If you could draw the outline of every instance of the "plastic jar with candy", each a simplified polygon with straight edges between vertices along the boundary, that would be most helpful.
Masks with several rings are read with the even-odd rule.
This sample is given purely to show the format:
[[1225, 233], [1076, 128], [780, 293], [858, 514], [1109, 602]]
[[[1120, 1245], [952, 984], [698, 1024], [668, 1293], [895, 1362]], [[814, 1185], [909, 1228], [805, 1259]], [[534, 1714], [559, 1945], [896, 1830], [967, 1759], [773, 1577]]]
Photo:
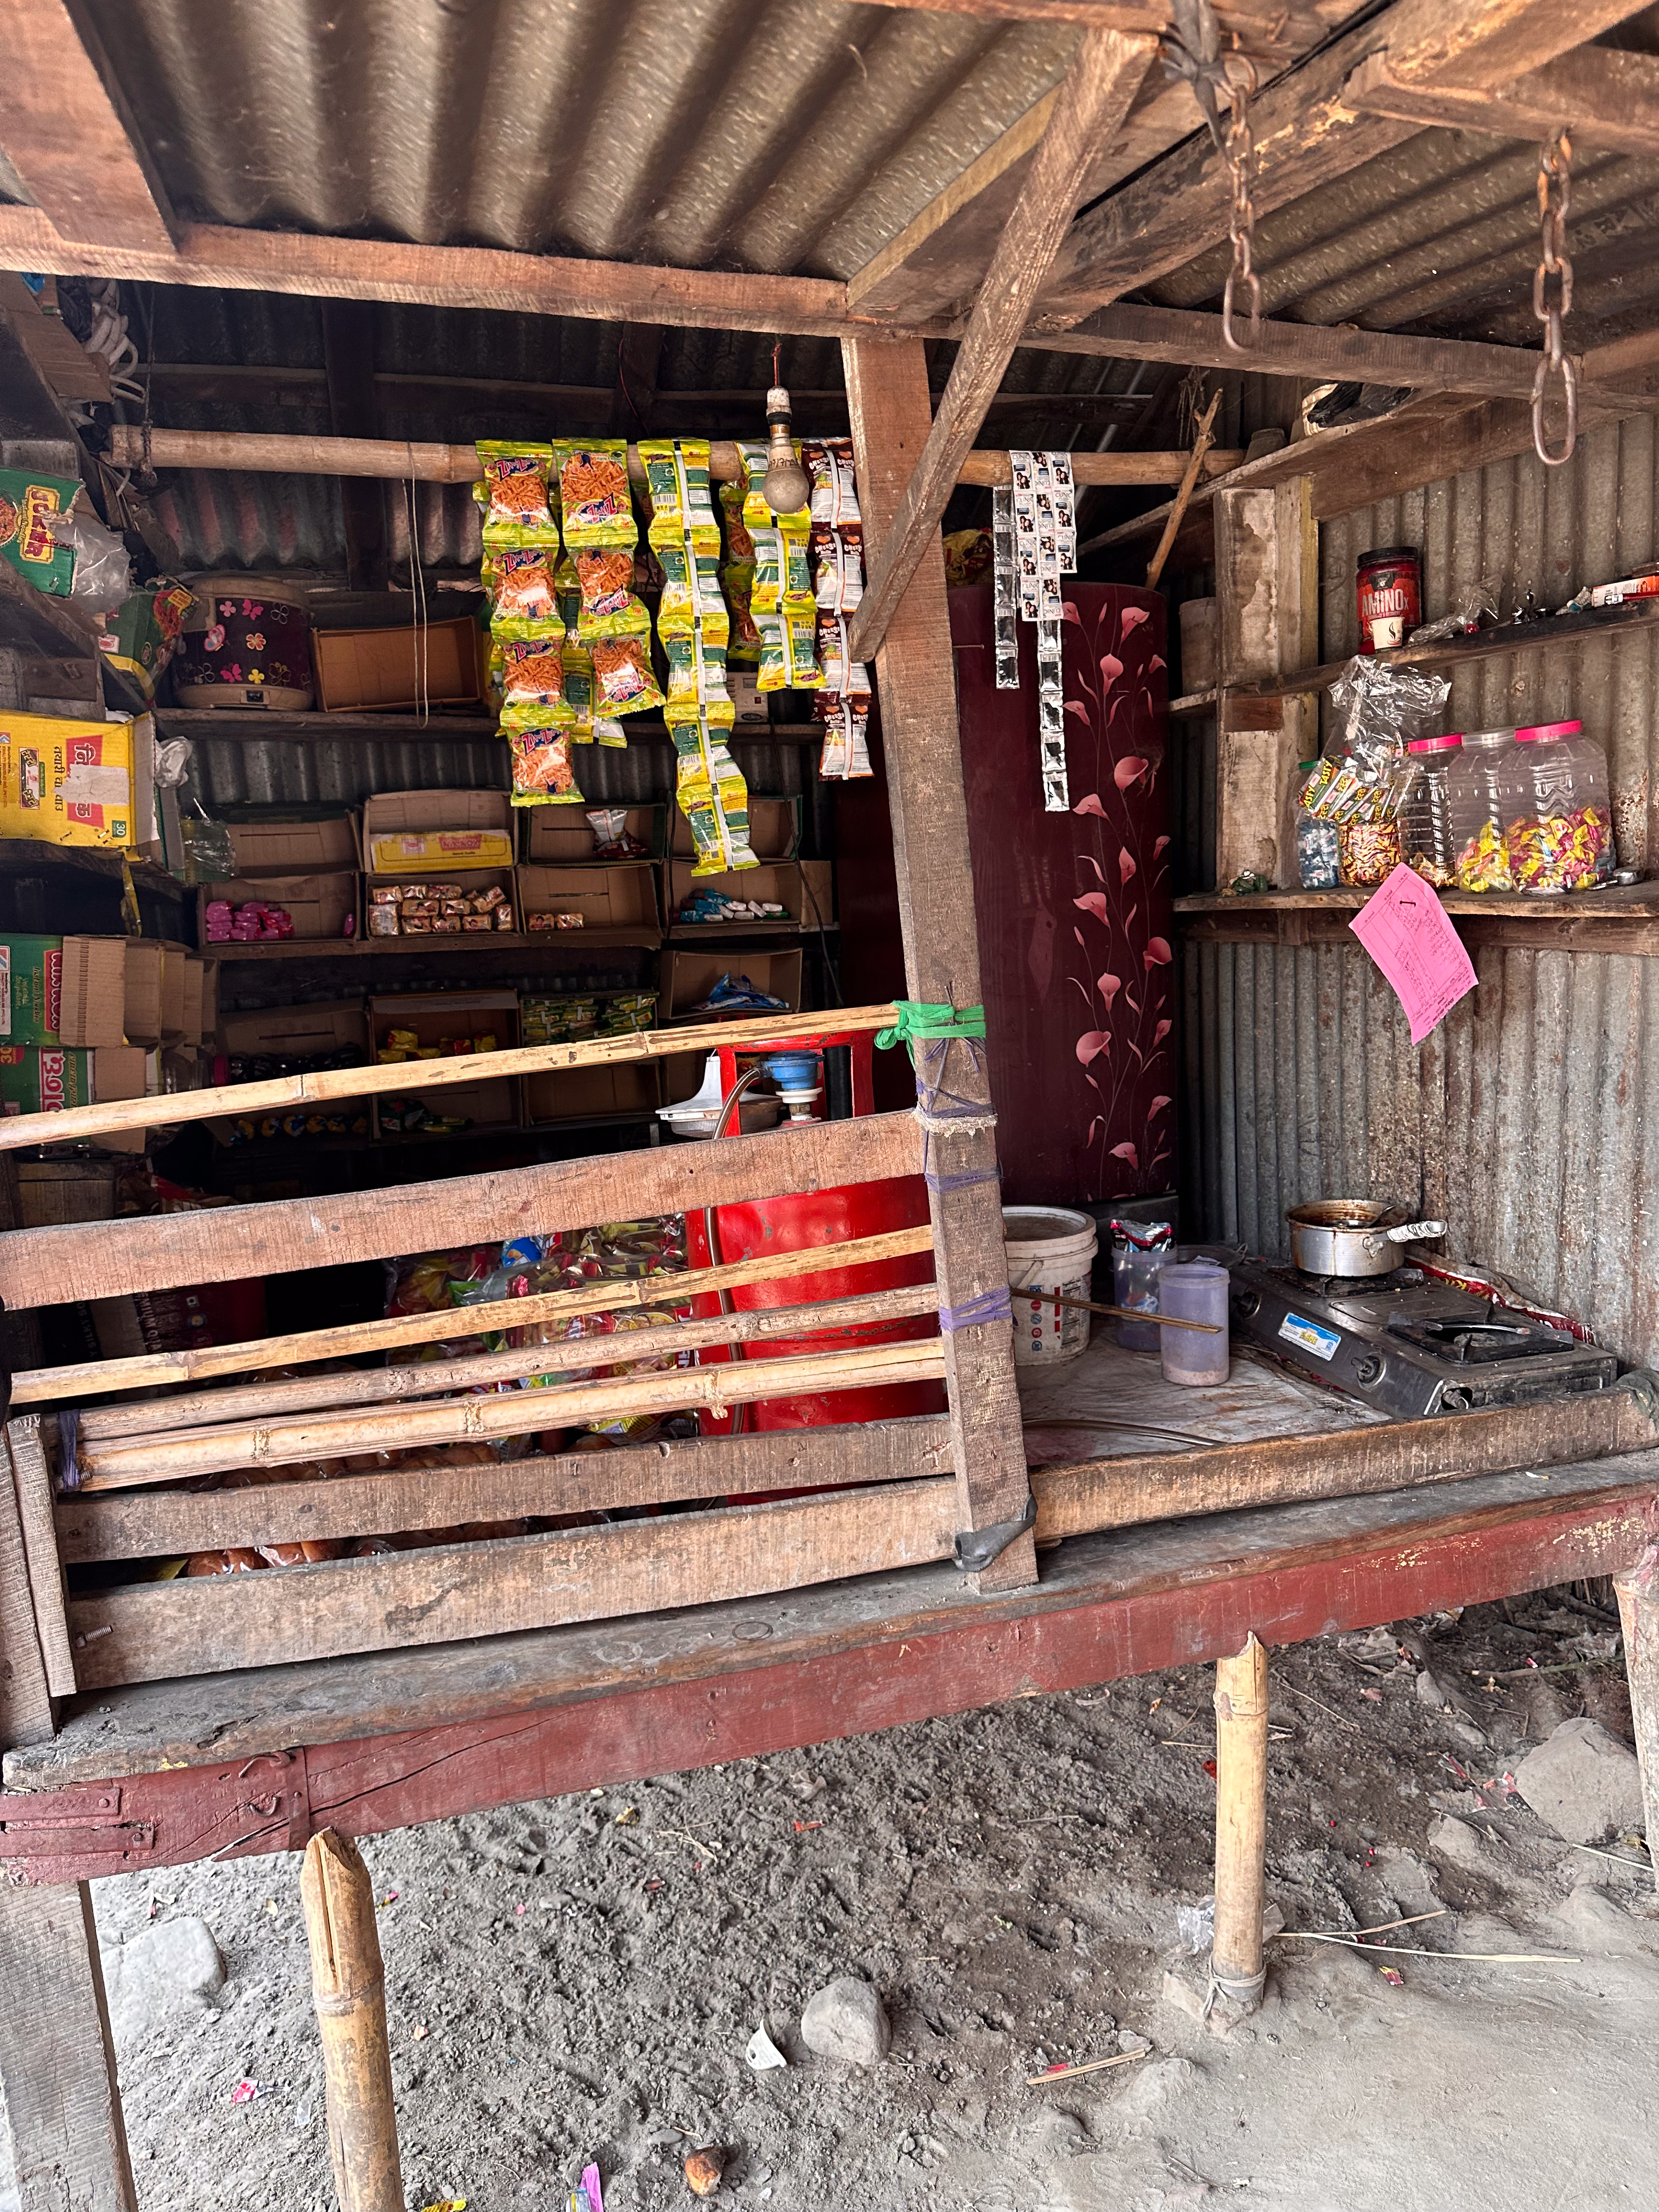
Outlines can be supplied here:
[[1531, 775], [1510, 727], [1466, 732], [1446, 773], [1446, 799], [1454, 850], [1456, 887], [1468, 891], [1511, 890], [1516, 887], [1507, 837], [1507, 826], [1531, 805]]
[[1457, 846], [1454, 839], [1447, 791], [1448, 780], [1463, 739], [1458, 734], [1416, 738], [1407, 744], [1409, 770], [1399, 818], [1405, 863], [1437, 888], [1455, 885]]
[[1367, 887], [1382, 884], [1403, 859], [1400, 823], [1397, 817], [1382, 821], [1346, 823], [1338, 829], [1340, 880], [1344, 886]]
[[1602, 747], [1583, 734], [1582, 723], [1574, 720], [1519, 728], [1515, 736], [1530, 780], [1530, 809], [1516, 822], [1510, 833], [1512, 870], [1520, 889], [1541, 894], [1588, 889], [1611, 879], [1615, 864], [1607, 766]]
[[[1299, 807], [1296, 817], [1295, 836], [1299, 884], [1304, 889], [1333, 889], [1340, 882], [1339, 866], [1339, 833], [1335, 823]], [[1318, 763], [1313, 760], [1298, 763], [1298, 787]]]

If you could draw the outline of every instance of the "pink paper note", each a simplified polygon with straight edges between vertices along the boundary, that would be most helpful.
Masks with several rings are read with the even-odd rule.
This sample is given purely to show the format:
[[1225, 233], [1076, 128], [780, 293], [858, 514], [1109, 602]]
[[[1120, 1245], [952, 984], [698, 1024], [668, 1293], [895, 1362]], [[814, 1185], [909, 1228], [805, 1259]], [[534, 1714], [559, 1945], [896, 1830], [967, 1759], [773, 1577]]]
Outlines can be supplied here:
[[1433, 888], [1404, 864], [1397, 866], [1350, 925], [1400, 999], [1409, 1020], [1412, 1042], [1422, 1042], [1462, 997], [1476, 987], [1476, 975], [1465, 949]]

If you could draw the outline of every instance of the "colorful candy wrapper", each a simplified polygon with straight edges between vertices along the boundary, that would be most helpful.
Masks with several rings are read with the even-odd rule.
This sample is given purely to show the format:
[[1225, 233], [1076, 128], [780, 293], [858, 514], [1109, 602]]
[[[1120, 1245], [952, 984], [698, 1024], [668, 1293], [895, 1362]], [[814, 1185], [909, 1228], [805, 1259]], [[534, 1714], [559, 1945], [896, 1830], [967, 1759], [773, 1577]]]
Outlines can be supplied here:
[[817, 690], [823, 680], [815, 653], [816, 625], [811, 615], [755, 615], [754, 619], [761, 638], [760, 663], [757, 687], [759, 692], [800, 689]]
[[537, 442], [489, 441], [477, 445], [484, 489], [483, 536], [486, 547], [539, 545], [557, 547], [558, 531], [552, 492], [554, 454], [551, 446]]
[[814, 559], [814, 594], [816, 608], [821, 612], [851, 613], [860, 605], [864, 586], [861, 525], [849, 525], [835, 532], [815, 524], [811, 535], [811, 548]]
[[867, 707], [872, 690], [866, 665], [851, 659], [849, 625], [844, 615], [819, 615], [817, 623], [817, 652], [823, 672], [823, 691], [815, 704], [815, 714], [827, 711], [830, 695], [863, 702]]
[[704, 720], [672, 726], [672, 733], [677, 753], [677, 801], [691, 830], [696, 856], [691, 873], [697, 875], [720, 873], [758, 865], [749, 842], [746, 783], [731, 756], [722, 732]]
[[719, 528], [710, 482], [710, 450], [708, 440], [641, 440], [637, 450], [645, 469], [652, 514], [647, 534], [653, 548], [678, 544], [689, 531], [698, 550], [719, 551]]
[[812, 485], [809, 507], [811, 524], [833, 530], [862, 522], [855, 484], [852, 440], [845, 437], [804, 441], [800, 454]]
[[816, 605], [809, 532], [793, 517], [751, 532], [756, 554], [750, 605], [754, 616], [812, 613]]
[[819, 766], [820, 777], [829, 780], [845, 780], [872, 775], [867, 746], [868, 706], [848, 699], [832, 699], [824, 718], [824, 732]]

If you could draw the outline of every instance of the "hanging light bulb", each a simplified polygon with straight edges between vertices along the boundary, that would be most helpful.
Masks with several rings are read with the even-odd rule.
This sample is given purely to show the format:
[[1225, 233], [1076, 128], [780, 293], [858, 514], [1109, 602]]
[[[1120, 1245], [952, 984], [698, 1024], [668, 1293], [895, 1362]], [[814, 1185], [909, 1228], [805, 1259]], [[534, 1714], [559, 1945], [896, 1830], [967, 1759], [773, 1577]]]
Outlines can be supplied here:
[[794, 452], [792, 434], [792, 409], [789, 392], [778, 381], [781, 346], [774, 346], [774, 381], [767, 394], [768, 464], [761, 494], [775, 514], [794, 514], [807, 504], [811, 493], [811, 482]]

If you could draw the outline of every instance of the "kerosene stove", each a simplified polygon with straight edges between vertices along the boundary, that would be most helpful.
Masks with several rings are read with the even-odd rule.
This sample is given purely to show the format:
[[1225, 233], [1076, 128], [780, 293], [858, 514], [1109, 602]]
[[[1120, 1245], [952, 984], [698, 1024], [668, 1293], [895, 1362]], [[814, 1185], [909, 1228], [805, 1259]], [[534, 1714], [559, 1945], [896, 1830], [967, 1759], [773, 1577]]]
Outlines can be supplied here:
[[1395, 1419], [1534, 1401], [1610, 1388], [1619, 1374], [1616, 1357], [1528, 1315], [1430, 1276], [1413, 1266], [1360, 1279], [1310, 1276], [1292, 1266], [1247, 1258], [1231, 1267], [1231, 1313], [1235, 1340], [1250, 1342], [1295, 1371], [1350, 1395]]

